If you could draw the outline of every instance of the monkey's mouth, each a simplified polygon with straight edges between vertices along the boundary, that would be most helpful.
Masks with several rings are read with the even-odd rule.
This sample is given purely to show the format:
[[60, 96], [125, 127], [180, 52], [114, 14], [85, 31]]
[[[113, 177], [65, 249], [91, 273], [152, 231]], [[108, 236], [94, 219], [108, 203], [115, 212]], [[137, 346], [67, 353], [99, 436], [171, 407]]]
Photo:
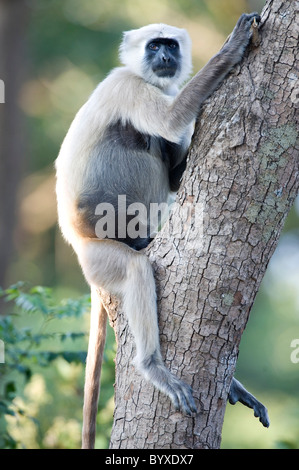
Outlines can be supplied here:
[[166, 77], [170, 78], [174, 76], [176, 72], [176, 68], [172, 67], [156, 67], [158, 68], [154, 68], [153, 71], [159, 78], [162, 77]]

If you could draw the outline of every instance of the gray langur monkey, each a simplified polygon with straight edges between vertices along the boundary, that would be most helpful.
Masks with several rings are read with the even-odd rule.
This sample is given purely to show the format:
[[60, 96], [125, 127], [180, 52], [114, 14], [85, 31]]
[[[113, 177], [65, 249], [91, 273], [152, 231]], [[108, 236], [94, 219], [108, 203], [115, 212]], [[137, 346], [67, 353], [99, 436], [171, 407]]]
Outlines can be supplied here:
[[[84, 396], [82, 448], [92, 448], [94, 444], [100, 373], [105, 339], [107, 315], [98, 293], [101, 288], [120, 298], [136, 345], [136, 365], [145, 378], [170, 398], [175, 408], [190, 415], [196, 410], [191, 388], [176, 377], [164, 366], [160, 350], [155, 285], [151, 264], [141, 250], [148, 245], [155, 231], [141, 210], [138, 216], [127, 211], [132, 203], [142, 204], [148, 214], [151, 203], [161, 204], [167, 201], [170, 191], [178, 190], [181, 177], [186, 165], [186, 157], [194, 127], [194, 123], [203, 102], [216, 88], [234, 65], [240, 61], [250, 40], [252, 20], [261, 21], [257, 12], [240, 17], [229, 39], [218, 53], [180, 90], [191, 71], [191, 42], [186, 30], [162, 24], [154, 24], [124, 33], [119, 55], [123, 66], [115, 69], [98, 86], [76, 116], [64, 140], [56, 162], [59, 223], [64, 237], [74, 248], [86, 279], [91, 287], [92, 301], [90, 335], [87, 360]], [[269, 422], [266, 408], [237, 381], [233, 379], [229, 397], [231, 403], [239, 401], [252, 408], [265, 427]], [[127, 229], [135, 215], [143, 234], [133, 237]], [[125, 200], [120, 201], [120, 196], [125, 196]]]

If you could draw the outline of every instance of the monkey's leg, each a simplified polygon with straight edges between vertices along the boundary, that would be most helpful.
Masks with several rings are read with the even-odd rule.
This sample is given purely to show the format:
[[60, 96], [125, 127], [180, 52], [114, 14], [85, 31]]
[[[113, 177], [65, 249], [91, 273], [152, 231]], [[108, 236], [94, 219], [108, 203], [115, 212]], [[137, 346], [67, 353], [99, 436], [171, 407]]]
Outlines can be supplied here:
[[92, 287], [91, 295], [90, 332], [85, 377], [84, 397], [83, 416], [82, 445], [82, 449], [89, 449], [94, 448], [96, 428], [96, 418], [97, 414], [101, 371], [103, 356], [106, 334], [107, 314], [104, 308], [99, 295], [96, 289]]
[[254, 410], [254, 416], [259, 417], [259, 421], [266, 427], [269, 427], [270, 423], [268, 415], [267, 408], [261, 403], [251, 394], [250, 394], [240, 382], [233, 378], [228, 398], [230, 404], [234, 405], [238, 401], [244, 405]]
[[165, 367], [161, 355], [159, 341], [159, 335], [157, 314], [156, 289], [151, 264], [145, 255], [139, 254], [134, 260], [128, 272], [127, 283], [124, 294], [124, 310], [128, 316], [129, 324], [135, 339], [137, 352], [135, 362], [136, 365], [143, 374], [145, 378], [161, 391], [170, 397], [176, 409], [180, 409], [189, 415], [196, 410], [191, 388], [176, 377]]
[[124, 311], [128, 319], [128, 322], [136, 344], [136, 365], [145, 378], [161, 391], [169, 396], [175, 407], [190, 415], [196, 408], [192, 394], [191, 388], [180, 380], [169, 371], [164, 364], [160, 352], [155, 283], [151, 265], [148, 259], [145, 255], [130, 248], [124, 244], [115, 241], [97, 240], [90, 240], [83, 243], [79, 258], [84, 273], [89, 283], [103, 288], [108, 292], [122, 297]]

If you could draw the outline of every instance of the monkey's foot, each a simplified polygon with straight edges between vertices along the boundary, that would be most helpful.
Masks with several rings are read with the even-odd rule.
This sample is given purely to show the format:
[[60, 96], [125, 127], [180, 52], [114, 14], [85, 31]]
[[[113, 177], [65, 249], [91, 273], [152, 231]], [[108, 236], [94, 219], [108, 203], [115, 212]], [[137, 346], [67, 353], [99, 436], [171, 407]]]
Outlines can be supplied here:
[[172, 376], [166, 388], [164, 392], [169, 396], [176, 410], [180, 410], [190, 416], [194, 413], [196, 413], [197, 409], [194, 400], [191, 387], [178, 379], [173, 375]]
[[145, 378], [155, 386], [159, 390], [170, 398], [176, 410], [180, 410], [184, 413], [190, 416], [197, 411], [193, 396], [191, 387], [180, 380], [167, 369], [160, 359], [158, 354], [153, 353], [150, 357], [143, 361], [139, 367]]
[[270, 423], [267, 408], [260, 402], [250, 393], [249, 393], [241, 383], [234, 378], [233, 379], [228, 398], [230, 404], [234, 405], [238, 401], [244, 405], [254, 410], [254, 416], [259, 418], [259, 421], [262, 423], [264, 427], [269, 427]]

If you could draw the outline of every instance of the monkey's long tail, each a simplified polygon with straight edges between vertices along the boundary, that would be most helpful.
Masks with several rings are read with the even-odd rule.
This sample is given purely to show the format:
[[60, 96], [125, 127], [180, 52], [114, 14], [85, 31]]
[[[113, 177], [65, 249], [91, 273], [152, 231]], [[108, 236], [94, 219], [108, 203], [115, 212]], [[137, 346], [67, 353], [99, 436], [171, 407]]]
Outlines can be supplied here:
[[91, 290], [91, 305], [90, 328], [90, 333], [86, 365], [84, 395], [83, 418], [82, 443], [82, 449], [90, 449], [94, 448], [96, 428], [96, 420], [100, 387], [100, 379], [104, 348], [106, 336], [107, 314], [97, 290], [93, 287]]

